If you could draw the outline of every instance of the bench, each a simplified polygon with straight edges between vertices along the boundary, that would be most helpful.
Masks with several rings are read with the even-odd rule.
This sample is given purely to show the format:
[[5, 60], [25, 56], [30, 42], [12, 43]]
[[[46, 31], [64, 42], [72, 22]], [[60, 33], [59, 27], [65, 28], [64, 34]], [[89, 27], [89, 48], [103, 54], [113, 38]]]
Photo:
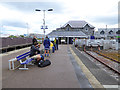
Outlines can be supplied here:
[[[18, 56], [17, 57], [10, 60], [9, 61], [9, 70], [14, 70], [20, 66], [21, 65], [25, 65], [24, 66], [23, 68], [18, 68], [22, 70], [27, 70], [29, 69], [25, 66], [28, 64], [33, 60], [35, 59], [29, 57], [30, 53], [30, 52], [31, 51], [27, 52]], [[15, 67], [15, 61], [19, 61], [20, 63], [20, 65], [19, 66]]]

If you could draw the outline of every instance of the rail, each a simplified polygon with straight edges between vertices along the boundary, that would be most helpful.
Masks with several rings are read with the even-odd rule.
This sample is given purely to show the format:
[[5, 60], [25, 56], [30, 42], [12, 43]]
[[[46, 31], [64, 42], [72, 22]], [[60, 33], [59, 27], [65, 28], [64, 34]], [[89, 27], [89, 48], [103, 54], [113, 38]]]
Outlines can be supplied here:
[[86, 51], [84, 51], [84, 52], [98, 61], [103, 64], [107, 67], [109, 68], [120, 75], [120, 73], [119, 69], [116, 69], [107, 64], [103, 61], [93, 55]]

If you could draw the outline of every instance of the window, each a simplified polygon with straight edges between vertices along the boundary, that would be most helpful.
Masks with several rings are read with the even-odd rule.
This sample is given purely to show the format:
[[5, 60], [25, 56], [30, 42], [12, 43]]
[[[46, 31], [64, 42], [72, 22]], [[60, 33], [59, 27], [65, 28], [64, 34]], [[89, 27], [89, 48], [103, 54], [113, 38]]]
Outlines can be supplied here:
[[103, 30], [99, 33], [103, 35], [106, 33], [103, 31]]
[[113, 33], [112, 29], [109, 33], [109, 34], [113, 34]]
[[116, 33], [116, 34], [120, 34], [120, 30], [119, 29]]
[[69, 31], [69, 27], [68, 26], [66, 30]]

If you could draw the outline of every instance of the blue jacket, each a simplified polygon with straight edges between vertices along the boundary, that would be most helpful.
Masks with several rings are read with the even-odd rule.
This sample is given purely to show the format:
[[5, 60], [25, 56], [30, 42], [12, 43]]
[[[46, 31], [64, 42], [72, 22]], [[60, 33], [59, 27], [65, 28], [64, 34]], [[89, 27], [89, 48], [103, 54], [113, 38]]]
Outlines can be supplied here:
[[49, 38], [47, 38], [45, 39], [43, 44], [45, 48], [49, 48], [50, 46], [50, 42]]

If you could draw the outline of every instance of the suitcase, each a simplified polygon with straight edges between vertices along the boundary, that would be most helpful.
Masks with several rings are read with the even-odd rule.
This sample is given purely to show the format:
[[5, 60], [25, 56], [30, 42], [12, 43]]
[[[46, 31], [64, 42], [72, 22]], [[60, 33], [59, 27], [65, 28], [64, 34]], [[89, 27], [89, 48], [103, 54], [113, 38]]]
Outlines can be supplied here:
[[51, 64], [50, 60], [46, 59], [47, 60], [40, 60], [38, 63], [38, 67], [42, 67], [40, 68], [48, 66]]

